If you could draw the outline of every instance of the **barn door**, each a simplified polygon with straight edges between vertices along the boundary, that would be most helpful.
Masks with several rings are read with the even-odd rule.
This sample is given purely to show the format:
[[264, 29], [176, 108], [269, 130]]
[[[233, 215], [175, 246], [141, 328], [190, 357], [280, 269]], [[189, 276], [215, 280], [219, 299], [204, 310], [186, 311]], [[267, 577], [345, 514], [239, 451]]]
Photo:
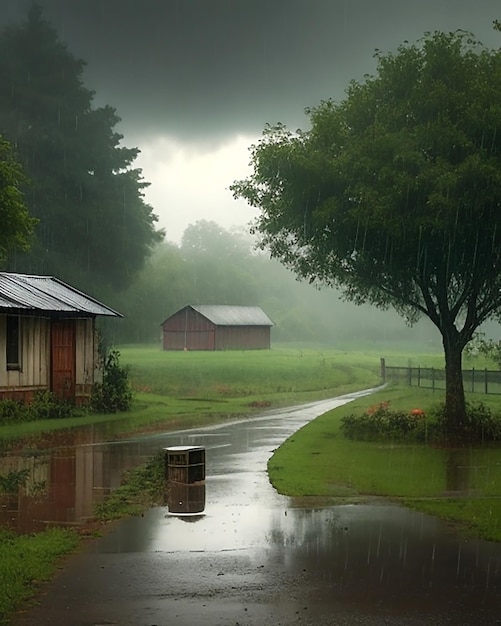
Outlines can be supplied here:
[[59, 399], [70, 401], [74, 401], [75, 397], [75, 324], [74, 320], [58, 320], [51, 323], [51, 390]]

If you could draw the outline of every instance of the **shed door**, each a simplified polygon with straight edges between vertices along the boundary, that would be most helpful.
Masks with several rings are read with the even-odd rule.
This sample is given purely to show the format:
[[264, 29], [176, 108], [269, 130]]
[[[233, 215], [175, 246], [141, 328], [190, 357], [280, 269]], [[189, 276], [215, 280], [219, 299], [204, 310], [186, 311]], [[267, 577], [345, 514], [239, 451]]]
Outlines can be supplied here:
[[73, 401], [75, 397], [75, 324], [74, 320], [58, 320], [51, 323], [51, 391], [60, 399]]

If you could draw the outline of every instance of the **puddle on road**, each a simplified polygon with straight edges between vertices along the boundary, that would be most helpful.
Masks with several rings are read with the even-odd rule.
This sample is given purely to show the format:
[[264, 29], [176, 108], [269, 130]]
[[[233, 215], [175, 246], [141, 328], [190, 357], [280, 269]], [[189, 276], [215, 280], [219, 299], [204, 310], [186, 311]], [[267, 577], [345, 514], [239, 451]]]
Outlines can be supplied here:
[[[0, 457], [0, 476], [14, 475], [23, 476], [23, 484], [8, 493], [0, 493], [0, 525], [10, 528], [19, 533], [39, 532], [49, 525], [73, 525], [81, 523], [93, 517], [95, 506], [103, 501], [107, 495], [120, 486], [124, 472], [143, 464], [156, 453], [169, 445], [202, 443], [213, 449], [212, 464], [216, 469], [220, 459], [226, 459], [227, 453], [235, 457], [241, 453], [248, 469], [263, 470], [272, 449], [305, 423], [330, 408], [345, 403], [347, 399], [331, 399], [287, 409], [280, 409], [274, 417], [264, 416], [260, 418], [211, 427], [202, 431], [194, 430], [172, 433], [155, 433], [126, 440], [113, 441], [113, 423], [50, 433], [22, 442], [5, 442]], [[265, 446], [263, 452], [252, 468], [245, 453], [255, 445]], [[233, 429], [237, 429], [237, 435], [228, 435]], [[255, 433], [260, 433], [258, 444]]]
[[[232, 579], [225, 567], [236, 560], [242, 564], [246, 584], [272, 589], [279, 579], [289, 581], [303, 607], [303, 594], [308, 594], [309, 607], [324, 607], [329, 615], [335, 598], [349, 599], [356, 608], [370, 603], [419, 612], [436, 605], [455, 612], [453, 620], [465, 610], [485, 618], [484, 610], [498, 611], [501, 594], [501, 545], [462, 538], [443, 523], [430, 516], [385, 503], [299, 508], [296, 502], [277, 493], [269, 483], [265, 464], [275, 447], [317, 415], [331, 408], [323, 403], [316, 413], [312, 407], [304, 415], [297, 411], [196, 431], [156, 434], [133, 440], [101, 443], [94, 438], [19, 454], [4, 455], [0, 460], [0, 475], [12, 469], [29, 471], [26, 485], [2, 503], [0, 522], [24, 533], [51, 523], [76, 523], [92, 515], [95, 504], [120, 484], [123, 471], [139, 465], [160, 450], [170, 446], [203, 446], [206, 451], [206, 476], [204, 493], [194, 494], [205, 507], [201, 515], [171, 514], [167, 506], [154, 508], [141, 517], [127, 519], [92, 547], [100, 555], [144, 555], [149, 577], [163, 589], [165, 573], [178, 563], [185, 576], [188, 584], [209, 584], [215, 562], [224, 574], [217, 581]], [[444, 451], [444, 461], [448, 469], [446, 490], [468, 492], [482, 468], [473, 464], [467, 452], [459, 454]], [[196, 558], [197, 568], [186, 568], [186, 561], [193, 564]]]
[[[370, 583], [371, 589], [394, 587], [409, 593], [414, 589], [438, 588], [446, 584], [469, 589], [469, 593], [493, 595], [501, 586], [501, 546], [461, 538], [436, 519], [395, 506], [358, 504], [320, 508], [296, 508], [293, 501], [276, 493], [269, 483], [265, 463], [277, 445], [316, 415], [330, 408], [324, 401], [316, 412], [312, 408], [304, 415], [296, 411], [208, 429], [178, 433], [159, 433], [128, 441], [99, 442], [95, 432], [85, 435], [81, 432], [74, 441], [59, 439], [53, 450], [46, 440], [42, 449], [4, 455], [0, 460], [0, 473], [27, 470], [27, 483], [15, 493], [1, 498], [0, 523], [25, 533], [40, 529], [49, 524], [74, 524], [92, 516], [95, 505], [120, 484], [123, 472], [144, 462], [159, 450], [174, 445], [205, 446], [207, 475], [203, 493], [194, 494], [205, 507], [200, 515], [171, 515], [167, 507], [152, 508], [145, 516], [126, 520], [95, 546], [97, 551], [109, 553], [152, 552], [156, 553], [245, 552], [253, 562], [279, 561], [284, 570], [314, 573], [316, 578], [346, 588], [356, 581]], [[449, 454], [447, 458], [449, 490], [468, 489], [471, 473], [483, 470], [471, 467], [468, 456]]]
[[[148, 554], [165, 560], [165, 564], [190, 556], [204, 555], [210, 560], [236, 556], [249, 564], [246, 571], [270, 575], [270, 586], [276, 576], [307, 581], [316, 606], [328, 605], [334, 597], [351, 597], [356, 604], [387, 601], [391, 607], [402, 603], [422, 608], [427, 604], [473, 607], [473, 611], [498, 606], [501, 593], [501, 545], [463, 539], [436, 518], [387, 504], [364, 504], [306, 508], [298, 508], [293, 500], [279, 494], [270, 485], [266, 471], [266, 461], [278, 445], [316, 415], [331, 408], [322, 403], [321, 409], [304, 414], [292, 411], [235, 424], [179, 433], [158, 433], [128, 441], [98, 442], [95, 435], [86, 441], [82, 433], [72, 446], [67, 439], [57, 448], [2, 456], [0, 460], [0, 475], [11, 469], [28, 471], [28, 481], [18, 492], [1, 501], [0, 523], [26, 532], [55, 523], [77, 523], [92, 515], [95, 504], [120, 484], [122, 472], [145, 461], [158, 451], [170, 446], [203, 446], [206, 451], [206, 474], [203, 513], [194, 515], [172, 515], [167, 506], [151, 509], [145, 516], [125, 520], [95, 545], [94, 550], [101, 554]], [[483, 471], [470, 465], [469, 456], [448, 454], [448, 490], [469, 489], [471, 472]]]

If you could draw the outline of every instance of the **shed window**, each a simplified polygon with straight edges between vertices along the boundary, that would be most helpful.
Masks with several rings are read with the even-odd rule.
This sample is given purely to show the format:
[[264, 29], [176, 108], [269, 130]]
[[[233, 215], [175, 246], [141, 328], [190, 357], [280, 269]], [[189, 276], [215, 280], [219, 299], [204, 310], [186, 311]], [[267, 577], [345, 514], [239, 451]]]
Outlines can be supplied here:
[[7, 316], [6, 325], [6, 364], [8, 370], [17, 370], [21, 369], [20, 354], [20, 320], [19, 316]]

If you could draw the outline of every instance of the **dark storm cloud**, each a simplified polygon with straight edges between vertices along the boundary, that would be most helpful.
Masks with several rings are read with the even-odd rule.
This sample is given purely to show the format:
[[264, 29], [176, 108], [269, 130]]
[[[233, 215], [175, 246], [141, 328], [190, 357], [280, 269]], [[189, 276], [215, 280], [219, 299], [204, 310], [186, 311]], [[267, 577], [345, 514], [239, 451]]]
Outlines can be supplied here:
[[[306, 124], [302, 109], [328, 97], [341, 98], [350, 79], [358, 79], [375, 68], [372, 57], [375, 48], [391, 50], [404, 40], [414, 41], [426, 31], [463, 29], [471, 31], [487, 45], [500, 45], [501, 35], [492, 30], [492, 20], [501, 17], [500, 0], [316, 0], [39, 0], [45, 16], [56, 28], [73, 53], [87, 62], [86, 85], [96, 91], [96, 103], [113, 105], [123, 120], [122, 131], [133, 137], [162, 133], [184, 140], [219, 137], [240, 132], [259, 133], [266, 122], [282, 121], [294, 126]], [[23, 18], [31, 0], [0, 0], [2, 25]]]

